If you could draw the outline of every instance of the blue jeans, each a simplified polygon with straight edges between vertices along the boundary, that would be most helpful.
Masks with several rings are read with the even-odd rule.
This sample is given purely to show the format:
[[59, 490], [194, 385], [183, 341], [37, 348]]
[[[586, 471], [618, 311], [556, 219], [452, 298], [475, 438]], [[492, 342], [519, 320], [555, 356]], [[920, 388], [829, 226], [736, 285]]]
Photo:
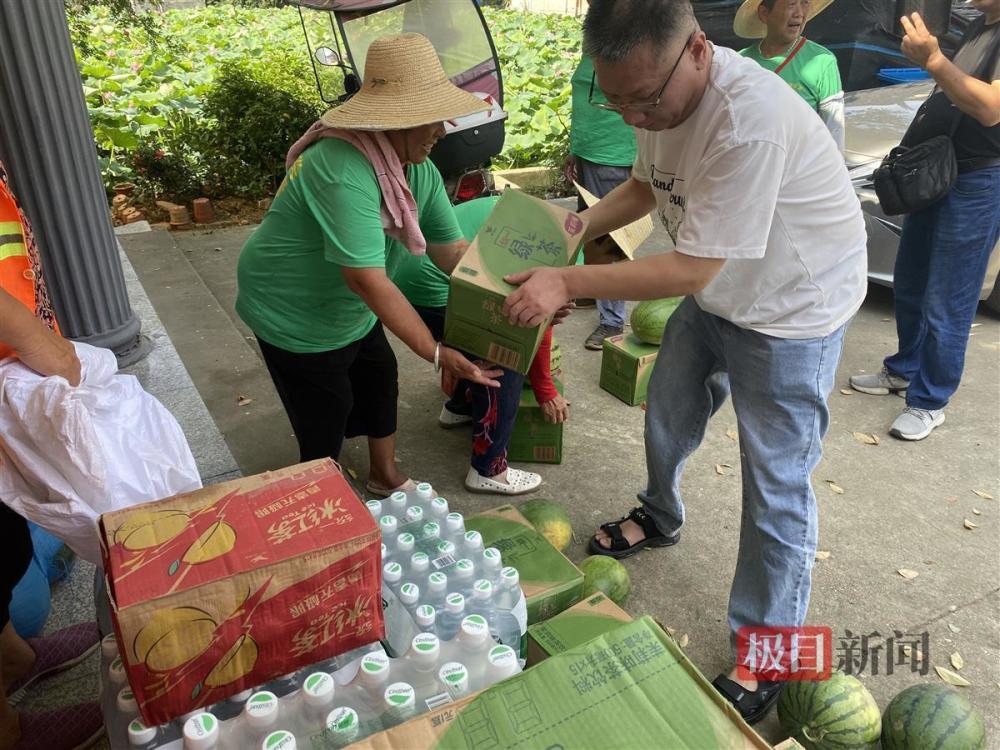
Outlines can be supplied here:
[[956, 184], [944, 198], [928, 208], [905, 218], [894, 271], [895, 309], [899, 351], [883, 361], [889, 372], [910, 381], [906, 399], [907, 406], [925, 409], [942, 409], [960, 384], [970, 328], [974, 318], [991, 253], [1000, 236], [1000, 165], [959, 175]]
[[[525, 376], [514, 371], [505, 369], [498, 388], [490, 388], [463, 380], [458, 383], [450, 399], [446, 402], [445, 407], [452, 413], [473, 416], [473, 440], [470, 464], [481, 475], [489, 477], [496, 476], [507, 469], [507, 451], [517, 414]], [[445, 308], [414, 307], [430, 330], [435, 339], [439, 341], [443, 338]]]
[[599, 322], [603, 325], [608, 325], [620, 329], [624, 329], [625, 317], [625, 304], [624, 300], [611, 300], [597, 299], [596, 304], [599, 314]]
[[[578, 179], [583, 187], [598, 198], [602, 198], [631, 176], [631, 165], [616, 166], [597, 164], [576, 155]], [[596, 303], [599, 314], [599, 323], [623, 329], [625, 321], [625, 300], [609, 300], [597, 299]], [[585, 201], [579, 196], [578, 201], [578, 210], [582, 211], [587, 207]]]
[[685, 462], [701, 443], [709, 420], [731, 392], [739, 430], [742, 483], [742, 519], [737, 565], [731, 589], [728, 618], [733, 634], [742, 626], [798, 626], [803, 623], [808, 606], [817, 533], [817, 511], [810, 477], [822, 454], [821, 442], [830, 422], [826, 399], [832, 389], [846, 325], [824, 337], [798, 340], [777, 338], [742, 328], [700, 309], [692, 297], [688, 297], [669, 319], [649, 386], [645, 433], [648, 486], [638, 497], [663, 534], [671, 534], [681, 528], [686, 514], [679, 490]]

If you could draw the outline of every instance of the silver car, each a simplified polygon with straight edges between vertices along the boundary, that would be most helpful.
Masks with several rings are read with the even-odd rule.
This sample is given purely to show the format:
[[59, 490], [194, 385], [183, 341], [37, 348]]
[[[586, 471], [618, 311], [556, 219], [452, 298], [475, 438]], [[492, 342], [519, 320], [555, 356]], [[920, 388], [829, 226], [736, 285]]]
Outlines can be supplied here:
[[[849, 92], [845, 96], [846, 144], [845, 159], [864, 212], [868, 236], [869, 280], [891, 288], [893, 281], [893, 271], [901, 232], [902, 216], [887, 216], [882, 212], [871, 181], [872, 173], [889, 150], [898, 144], [920, 105], [933, 90], [933, 82], [928, 81]], [[1000, 241], [992, 252], [980, 298], [992, 312], [1000, 313]]]

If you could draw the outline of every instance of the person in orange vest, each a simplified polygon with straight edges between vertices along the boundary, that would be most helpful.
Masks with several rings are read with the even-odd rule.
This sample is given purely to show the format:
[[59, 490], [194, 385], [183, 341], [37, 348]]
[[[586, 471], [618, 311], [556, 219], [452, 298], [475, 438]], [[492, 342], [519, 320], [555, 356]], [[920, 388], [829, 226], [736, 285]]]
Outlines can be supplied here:
[[[96, 622], [78, 623], [47, 636], [25, 640], [18, 635], [10, 620], [11, 593], [31, 563], [33, 549], [27, 522], [0, 500], [0, 688], [0, 750], [65, 750], [88, 747], [104, 733], [99, 704], [95, 702], [72, 705], [46, 712], [15, 712], [7, 699], [41, 679], [78, 663], [96, 648], [100, 638]], [[6, 170], [0, 161], [0, 360], [16, 356], [23, 364], [45, 376], [60, 376], [74, 386], [80, 383], [81, 369], [73, 344], [60, 335], [41, 273], [39, 258], [28, 221], [9, 188]]]

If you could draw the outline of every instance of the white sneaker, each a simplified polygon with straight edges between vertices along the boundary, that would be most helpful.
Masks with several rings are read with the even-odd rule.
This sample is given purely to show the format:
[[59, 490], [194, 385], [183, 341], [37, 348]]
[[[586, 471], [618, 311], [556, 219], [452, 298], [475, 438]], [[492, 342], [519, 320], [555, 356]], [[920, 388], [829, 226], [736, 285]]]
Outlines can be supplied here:
[[446, 429], [451, 429], [470, 424], [473, 420], [473, 416], [454, 413], [447, 408], [447, 405], [443, 405], [440, 414], [438, 418], [438, 422], [440, 426]]
[[945, 421], [945, 414], [943, 410], [928, 410], [912, 407], [906, 407], [893, 423], [889, 431], [890, 435], [900, 439], [914, 441], [923, 439], [929, 435], [934, 429]]
[[507, 482], [501, 482], [479, 474], [474, 468], [470, 467], [465, 482], [466, 489], [473, 493], [486, 494], [518, 495], [532, 492], [540, 486], [542, 479], [539, 474], [520, 470], [508, 467], [507, 472]]
[[871, 395], [887, 395], [891, 393], [905, 393], [909, 385], [909, 380], [892, 375], [884, 366], [879, 372], [874, 374], [852, 375], [849, 379], [849, 384], [854, 390]]

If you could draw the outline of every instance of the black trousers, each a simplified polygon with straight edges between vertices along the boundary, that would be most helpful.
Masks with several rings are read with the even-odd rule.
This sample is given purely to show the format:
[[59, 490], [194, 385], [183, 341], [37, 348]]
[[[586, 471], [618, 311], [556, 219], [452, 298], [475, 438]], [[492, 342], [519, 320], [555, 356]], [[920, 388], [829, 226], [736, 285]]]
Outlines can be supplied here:
[[0, 630], [6, 626], [10, 618], [10, 607], [13, 590], [28, 569], [33, 555], [33, 547], [27, 520], [0, 502]]
[[258, 338], [264, 360], [294, 430], [300, 449], [300, 460], [304, 461], [327, 457], [338, 459], [344, 439], [361, 435], [382, 439], [395, 433], [397, 424], [398, 376], [396, 359], [380, 322], [365, 337], [340, 349], [314, 353], [295, 353], [274, 346]]

